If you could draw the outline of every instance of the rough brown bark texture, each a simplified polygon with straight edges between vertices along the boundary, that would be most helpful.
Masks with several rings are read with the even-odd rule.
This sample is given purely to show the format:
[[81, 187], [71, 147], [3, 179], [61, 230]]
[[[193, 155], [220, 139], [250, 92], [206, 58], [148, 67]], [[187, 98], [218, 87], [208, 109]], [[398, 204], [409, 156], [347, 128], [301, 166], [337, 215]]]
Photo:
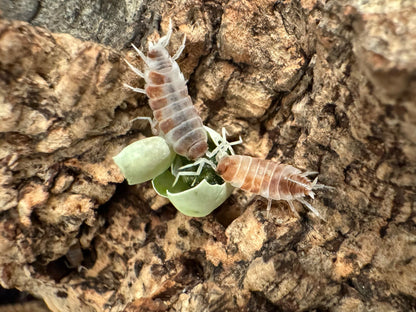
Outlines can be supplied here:
[[[0, 182], [0, 282], [3, 287], [24, 290], [42, 298], [52, 311], [301, 311], [312, 310], [351, 311], [409, 311], [416, 306], [416, 104], [416, 4], [412, 1], [322, 1], [318, 0], [256, 1], [96, 1], [94, 5], [79, 1], [0, 1], [4, 19], [0, 19]], [[127, 47], [132, 41], [145, 50], [147, 39], [165, 32], [170, 17], [175, 28], [169, 49], [173, 54], [185, 33], [188, 43], [178, 63], [189, 81], [189, 91], [206, 125], [219, 131], [224, 126], [235, 140], [240, 134], [245, 142], [235, 150], [242, 154], [278, 160], [304, 170], [319, 171], [320, 182], [335, 187], [334, 191], [320, 191], [312, 204], [327, 218], [324, 223], [298, 204], [301, 219], [294, 217], [284, 202], [275, 202], [268, 217], [265, 212], [265, 203], [254, 196], [238, 191], [211, 216], [198, 219], [184, 216], [155, 194], [149, 184], [127, 186], [111, 158], [129, 143], [151, 134], [146, 124], [128, 122], [137, 115], [152, 116], [145, 97], [124, 89], [123, 81], [139, 87], [144, 83], [126, 68], [123, 57], [140, 67], [144, 66]]]

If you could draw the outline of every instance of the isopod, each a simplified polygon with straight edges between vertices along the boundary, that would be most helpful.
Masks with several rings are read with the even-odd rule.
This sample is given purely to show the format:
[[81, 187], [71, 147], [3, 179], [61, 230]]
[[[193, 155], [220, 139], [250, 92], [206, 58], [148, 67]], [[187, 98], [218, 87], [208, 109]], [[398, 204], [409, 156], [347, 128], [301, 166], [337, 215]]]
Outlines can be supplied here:
[[216, 168], [217, 173], [227, 182], [233, 186], [255, 194], [260, 195], [268, 199], [267, 214], [270, 211], [272, 200], [284, 200], [288, 202], [291, 209], [298, 216], [292, 201], [297, 200], [311, 210], [315, 215], [324, 220], [320, 213], [309, 203], [303, 198], [307, 196], [314, 198], [314, 194], [313, 190], [323, 188], [332, 188], [318, 183], [316, 177], [312, 182], [306, 177], [317, 172], [307, 172], [303, 173], [298, 169], [290, 165], [283, 164], [270, 160], [261, 159], [248, 156], [232, 155], [225, 156], [220, 159]]
[[136, 92], [142, 93], [147, 95], [149, 99], [149, 105], [153, 111], [154, 121], [147, 117], [139, 117], [135, 119], [148, 119], [155, 131], [160, 130], [161, 134], [176, 153], [192, 160], [202, 157], [208, 151], [207, 136], [201, 119], [190, 98], [184, 77], [180, 70], [176, 61], [185, 47], [186, 36], [185, 35], [181, 46], [172, 58], [166, 48], [169, 42], [172, 32], [172, 25], [170, 21], [167, 34], [154, 43], [149, 42], [149, 48], [146, 56], [139, 49], [133, 45], [133, 47], [142, 59], [146, 65], [144, 73], [126, 61], [130, 68], [139, 76], [145, 79], [145, 89], [135, 88], [125, 84], [125, 86]]

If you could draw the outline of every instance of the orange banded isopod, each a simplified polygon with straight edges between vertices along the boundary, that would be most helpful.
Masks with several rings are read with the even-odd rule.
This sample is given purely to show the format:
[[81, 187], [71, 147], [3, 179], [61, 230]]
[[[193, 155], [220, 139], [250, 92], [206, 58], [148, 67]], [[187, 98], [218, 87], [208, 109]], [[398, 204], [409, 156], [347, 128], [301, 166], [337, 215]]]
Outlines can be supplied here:
[[306, 177], [311, 174], [315, 174], [315, 172], [307, 172], [303, 173], [298, 169], [290, 165], [281, 164], [274, 161], [256, 158], [248, 156], [232, 155], [225, 156], [220, 159], [216, 168], [218, 174], [227, 182], [236, 187], [262, 196], [269, 200], [267, 210], [269, 212], [272, 200], [286, 200], [294, 213], [298, 215], [293, 205], [293, 200], [297, 200], [309, 208], [314, 214], [323, 219], [320, 213], [309, 203], [303, 197], [308, 196], [314, 199], [314, 194], [313, 190], [321, 188], [332, 188], [318, 183], [316, 177], [314, 181], [311, 181]]

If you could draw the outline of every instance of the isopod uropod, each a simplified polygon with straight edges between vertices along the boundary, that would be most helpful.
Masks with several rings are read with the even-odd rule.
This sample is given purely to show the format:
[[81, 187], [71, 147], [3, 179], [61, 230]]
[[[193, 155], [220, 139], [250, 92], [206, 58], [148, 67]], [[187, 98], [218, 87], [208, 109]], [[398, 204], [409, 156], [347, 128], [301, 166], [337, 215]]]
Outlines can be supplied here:
[[202, 157], [208, 151], [207, 134], [203, 127], [203, 123], [190, 98], [184, 77], [180, 70], [176, 60], [179, 57], [185, 46], [185, 37], [178, 51], [171, 57], [166, 49], [172, 33], [172, 25], [170, 21], [167, 34], [154, 43], [150, 42], [147, 57], [138, 49], [133, 44], [133, 47], [146, 64], [146, 67], [143, 73], [126, 61], [129, 66], [136, 74], [145, 79], [146, 84], [144, 89], [136, 88], [126, 85], [125, 86], [136, 92], [146, 94], [149, 98], [149, 103], [154, 115], [154, 121], [147, 117], [140, 117], [136, 119], [149, 119], [154, 130], [160, 130], [161, 134], [176, 153], [192, 160]]
[[281, 164], [274, 161], [256, 158], [248, 156], [232, 155], [225, 156], [220, 159], [216, 168], [218, 174], [227, 182], [236, 187], [262, 196], [268, 199], [267, 213], [270, 209], [272, 200], [286, 200], [294, 213], [298, 215], [293, 205], [293, 200], [297, 200], [309, 208], [314, 214], [323, 219], [320, 213], [309, 203], [303, 197], [308, 196], [314, 199], [314, 194], [313, 190], [321, 188], [332, 188], [318, 183], [316, 177], [314, 181], [311, 181], [306, 177], [317, 172], [307, 172], [303, 173], [298, 169], [290, 165]]

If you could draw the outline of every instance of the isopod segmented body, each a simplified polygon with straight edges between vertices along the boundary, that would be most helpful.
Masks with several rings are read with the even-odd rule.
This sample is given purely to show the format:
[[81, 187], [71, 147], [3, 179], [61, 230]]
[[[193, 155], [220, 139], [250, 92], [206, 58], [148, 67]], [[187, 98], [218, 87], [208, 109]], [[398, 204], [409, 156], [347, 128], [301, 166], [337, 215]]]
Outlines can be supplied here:
[[307, 172], [303, 173], [298, 169], [290, 165], [281, 164], [274, 161], [255, 158], [248, 156], [232, 155], [223, 157], [219, 161], [216, 169], [223, 179], [235, 187], [260, 195], [268, 199], [268, 210], [269, 212], [272, 200], [286, 200], [289, 204], [293, 212], [298, 215], [293, 205], [292, 200], [297, 200], [309, 208], [314, 214], [323, 219], [320, 213], [309, 203], [304, 199], [305, 195], [314, 198], [314, 189], [328, 187], [321, 184], [317, 184], [317, 178], [312, 182], [306, 176], [315, 172]]
[[161, 38], [155, 43], [149, 43], [149, 49], [146, 57], [140, 50], [133, 46], [144, 61], [146, 65], [146, 69], [143, 73], [128, 63], [132, 70], [146, 81], [145, 89], [135, 88], [125, 85], [137, 92], [145, 93], [149, 98], [149, 104], [153, 112], [155, 121], [152, 123], [152, 127], [156, 127], [160, 131], [167, 142], [177, 154], [184, 156], [191, 160], [197, 159], [203, 156], [208, 149], [207, 138], [207, 133], [203, 127], [203, 123], [190, 98], [184, 77], [180, 70], [176, 60], [184, 48], [185, 39], [175, 55], [171, 57], [166, 49], [168, 43], [172, 32], [172, 27], [170, 22], [167, 35]]

